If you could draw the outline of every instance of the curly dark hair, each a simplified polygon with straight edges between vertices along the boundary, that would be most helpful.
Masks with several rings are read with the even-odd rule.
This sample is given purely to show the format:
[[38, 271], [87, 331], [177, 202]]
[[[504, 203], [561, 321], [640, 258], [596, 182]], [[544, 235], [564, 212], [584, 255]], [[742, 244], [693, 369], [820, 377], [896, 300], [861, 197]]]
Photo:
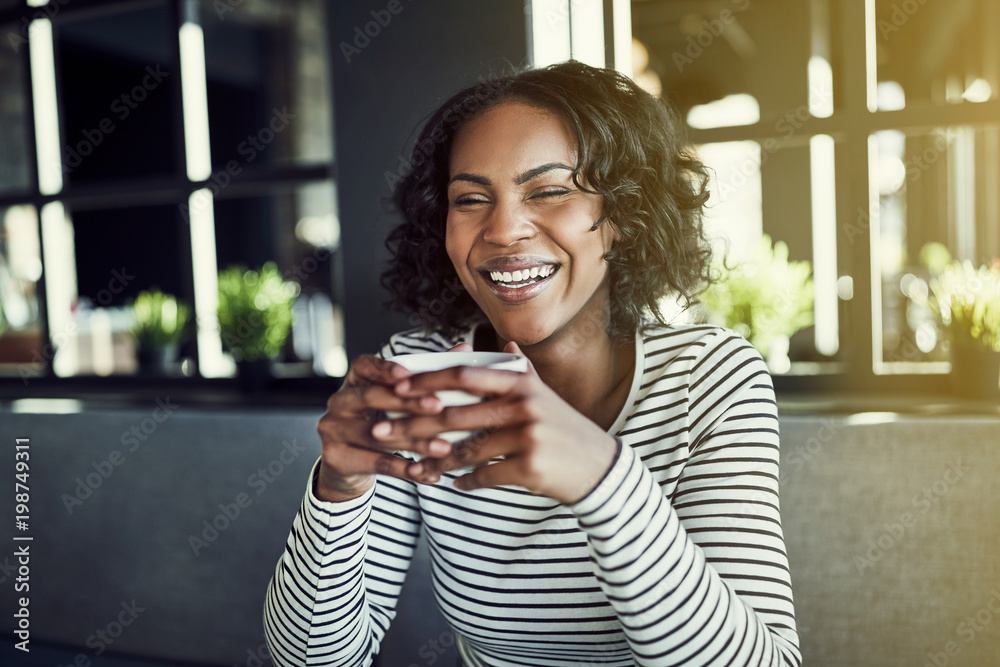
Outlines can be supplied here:
[[674, 295], [685, 308], [696, 302], [696, 297], [711, 281], [711, 249], [702, 224], [702, 210], [708, 198], [706, 168], [688, 148], [682, 123], [673, 109], [618, 72], [570, 61], [540, 69], [531, 69], [483, 81], [452, 96], [426, 122], [410, 156], [409, 171], [395, 182], [393, 202], [404, 218], [389, 234], [385, 243], [392, 256], [380, 282], [391, 293], [387, 305], [412, 314], [411, 322], [451, 336], [486, 317], [461, 285], [445, 247], [449, 158], [454, 138], [464, 123], [505, 102], [518, 100], [562, 117], [574, 135], [579, 158], [572, 179], [577, 188], [603, 197], [602, 221], [610, 221], [621, 237], [604, 257], [608, 263], [611, 298], [608, 336], [625, 341], [639, 327], [654, 323], [645, 314], [667, 325], [657, 303], [665, 296]]

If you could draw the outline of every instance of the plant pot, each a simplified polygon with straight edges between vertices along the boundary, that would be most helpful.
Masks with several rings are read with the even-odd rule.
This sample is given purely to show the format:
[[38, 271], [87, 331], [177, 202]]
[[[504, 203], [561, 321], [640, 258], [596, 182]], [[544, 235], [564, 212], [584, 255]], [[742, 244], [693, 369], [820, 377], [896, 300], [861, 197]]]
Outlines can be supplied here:
[[136, 358], [140, 375], [160, 377], [172, 375], [176, 361], [178, 348], [175, 346], [164, 348], [147, 348], [139, 347], [136, 352]]
[[269, 359], [265, 358], [252, 361], [240, 361], [236, 362], [237, 370], [237, 383], [241, 391], [245, 393], [261, 393], [266, 389], [272, 377], [271, 368], [273, 362]]
[[983, 399], [1000, 398], [1000, 352], [980, 347], [964, 345], [952, 345], [952, 360], [951, 383], [956, 394], [965, 397]]

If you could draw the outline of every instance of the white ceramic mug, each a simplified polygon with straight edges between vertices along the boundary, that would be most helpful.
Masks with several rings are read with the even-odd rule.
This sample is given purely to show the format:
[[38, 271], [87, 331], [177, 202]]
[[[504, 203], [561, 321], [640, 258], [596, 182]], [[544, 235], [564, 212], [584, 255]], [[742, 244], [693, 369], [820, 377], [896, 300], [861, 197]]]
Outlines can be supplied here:
[[[415, 374], [458, 366], [472, 366], [523, 372], [527, 372], [527, 360], [524, 356], [508, 353], [478, 352], [464, 352], [419, 353], [393, 356], [386, 359], [406, 368]], [[483, 398], [458, 390], [444, 390], [435, 393], [445, 407], [467, 405], [480, 402]], [[439, 437], [453, 443], [471, 436], [472, 431], [451, 431], [439, 434]], [[409, 413], [387, 412], [386, 416], [391, 419], [409, 416]]]

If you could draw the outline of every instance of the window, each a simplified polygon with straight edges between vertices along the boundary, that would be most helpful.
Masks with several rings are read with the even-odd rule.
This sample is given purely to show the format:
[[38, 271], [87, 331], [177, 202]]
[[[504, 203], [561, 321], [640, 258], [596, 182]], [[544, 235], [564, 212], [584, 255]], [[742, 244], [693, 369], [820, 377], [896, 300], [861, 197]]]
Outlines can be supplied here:
[[790, 258], [812, 262], [815, 290], [814, 325], [791, 338], [791, 364], [777, 386], [829, 386], [886, 391], [897, 387], [936, 392], [949, 355], [926, 315], [913, 299], [926, 285], [929, 273], [920, 260], [920, 249], [930, 241], [946, 245], [954, 257], [982, 264], [1000, 255], [1000, 202], [994, 185], [1000, 177], [1000, 120], [998, 46], [991, 32], [1000, 22], [1000, 5], [984, 0], [956, 4], [937, 0], [903, 3], [886, 0], [777, 0], [770, 2], [675, 3], [664, 0], [635, 0], [631, 3], [635, 78], [668, 97], [686, 117], [702, 158], [716, 173], [709, 226], [738, 250], [761, 231], [788, 244]]
[[197, 316], [198, 332], [182, 345], [175, 374], [193, 383], [234, 375], [235, 364], [222, 350], [215, 321], [216, 275], [232, 263], [257, 267], [270, 260], [302, 288], [295, 304], [293, 329], [274, 374], [285, 377], [341, 376], [346, 370], [337, 276], [339, 236], [333, 169], [332, 110], [323, 0], [101, 2], [76, 0], [72, 3], [9, 2], [0, 5], [0, 88], [0, 298], [3, 333], [0, 339], [0, 372], [9, 384], [54, 383], [72, 376], [132, 376], [137, 370], [129, 302], [141, 291], [157, 287], [191, 306]]

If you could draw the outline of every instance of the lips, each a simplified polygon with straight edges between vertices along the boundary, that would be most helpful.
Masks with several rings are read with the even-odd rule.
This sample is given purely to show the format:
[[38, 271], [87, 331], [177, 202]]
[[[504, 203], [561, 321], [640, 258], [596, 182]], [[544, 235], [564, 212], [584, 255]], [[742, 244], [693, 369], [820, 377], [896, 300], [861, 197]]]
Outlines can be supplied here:
[[500, 300], [510, 303], [518, 303], [532, 299], [540, 294], [546, 289], [560, 269], [560, 264], [550, 258], [542, 256], [510, 255], [495, 257], [483, 262], [477, 269], [484, 282]]

